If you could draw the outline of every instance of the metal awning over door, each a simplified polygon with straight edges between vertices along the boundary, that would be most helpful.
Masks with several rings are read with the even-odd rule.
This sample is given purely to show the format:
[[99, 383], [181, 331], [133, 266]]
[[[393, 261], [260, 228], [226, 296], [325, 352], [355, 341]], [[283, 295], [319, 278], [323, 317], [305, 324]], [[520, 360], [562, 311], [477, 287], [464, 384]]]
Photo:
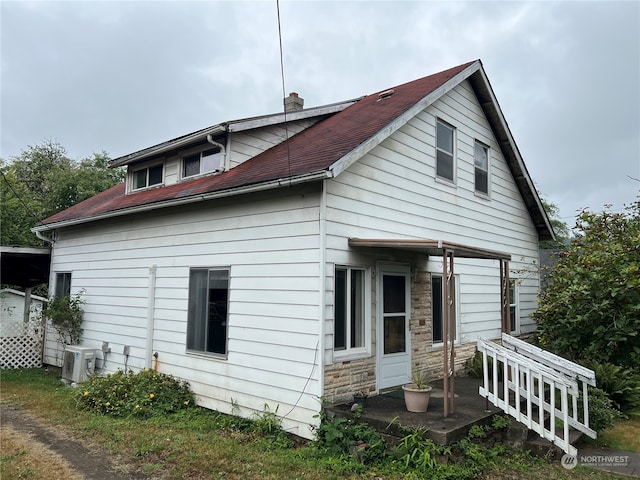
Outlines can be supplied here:
[[503, 252], [438, 240], [424, 239], [370, 239], [350, 238], [348, 242], [351, 248], [386, 249], [403, 250], [431, 256], [437, 256], [443, 258], [442, 287], [443, 325], [443, 367], [444, 413], [445, 417], [455, 412], [455, 389], [454, 372], [455, 350], [454, 345], [455, 317], [452, 298], [454, 273], [454, 257], [494, 260], [500, 261], [500, 301], [501, 331], [510, 334], [509, 262], [512, 255]]

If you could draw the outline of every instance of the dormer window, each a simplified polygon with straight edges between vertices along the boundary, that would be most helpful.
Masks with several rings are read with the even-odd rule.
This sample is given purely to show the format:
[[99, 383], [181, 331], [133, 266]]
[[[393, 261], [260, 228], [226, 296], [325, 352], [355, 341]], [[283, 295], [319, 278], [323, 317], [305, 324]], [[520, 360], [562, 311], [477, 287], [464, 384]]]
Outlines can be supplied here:
[[131, 190], [137, 190], [164, 183], [163, 182], [163, 165], [162, 163], [137, 170], [132, 173], [132, 177]]
[[220, 170], [222, 152], [220, 148], [217, 147], [183, 157], [182, 178], [185, 178], [195, 176]]

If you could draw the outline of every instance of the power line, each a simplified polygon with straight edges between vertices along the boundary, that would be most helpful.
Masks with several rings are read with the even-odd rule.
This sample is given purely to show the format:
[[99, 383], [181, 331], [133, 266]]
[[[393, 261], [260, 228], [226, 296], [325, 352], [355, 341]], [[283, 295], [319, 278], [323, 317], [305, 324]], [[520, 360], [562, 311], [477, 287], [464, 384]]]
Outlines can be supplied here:
[[282, 37], [280, 11], [280, 7], [279, 0], [276, 0], [277, 12], [278, 28], [280, 63], [282, 90], [285, 137], [285, 143], [287, 151], [287, 163], [289, 180], [291, 183], [291, 163], [289, 145], [289, 135], [287, 121], [287, 114], [286, 105], [283, 103], [286, 96], [284, 66], [283, 54]]
[[1, 174], [5, 182], [11, 191], [14, 195], [20, 202], [28, 213], [37, 221], [35, 222], [40, 222], [40, 218], [36, 215], [33, 212], [28, 206], [19, 194], [16, 192], [6, 176], [5, 176], [4, 172], [0, 170], [0, 174]]

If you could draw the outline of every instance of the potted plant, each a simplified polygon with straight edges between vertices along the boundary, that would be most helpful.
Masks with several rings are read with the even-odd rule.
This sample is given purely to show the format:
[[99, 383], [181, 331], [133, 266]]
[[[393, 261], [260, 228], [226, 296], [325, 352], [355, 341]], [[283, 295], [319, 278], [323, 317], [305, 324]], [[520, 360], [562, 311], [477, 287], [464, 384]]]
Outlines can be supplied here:
[[416, 370], [414, 374], [411, 382], [402, 386], [407, 411], [412, 412], [426, 412], [427, 410], [432, 388], [429, 383], [428, 376], [423, 372]]
[[361, 405], [363, 407], [365, 407], [367, 403], [368, 392], [365, 390], [361, 390], [356, 392], [353, 394], [353, 403]]

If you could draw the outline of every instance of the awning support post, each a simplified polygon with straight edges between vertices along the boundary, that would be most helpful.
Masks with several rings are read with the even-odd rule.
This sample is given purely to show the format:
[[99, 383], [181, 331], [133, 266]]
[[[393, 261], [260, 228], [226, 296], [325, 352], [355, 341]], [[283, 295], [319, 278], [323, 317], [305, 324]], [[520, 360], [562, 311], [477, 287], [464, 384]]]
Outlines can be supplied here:
[[454, 251], [449, 249], [445, 248], [443, 252], [443, 285], [442, 289], [443, 321], [443, 379], [444, 401], [444, 417], [448, 417], [451, 414], [455, 413], [455, 383], [454, 379], [455, 367], [455, 350], [454, 345], [456, 332], [455, 317], [455, 303], [454, 299], [455, 291], [454, 262]]

